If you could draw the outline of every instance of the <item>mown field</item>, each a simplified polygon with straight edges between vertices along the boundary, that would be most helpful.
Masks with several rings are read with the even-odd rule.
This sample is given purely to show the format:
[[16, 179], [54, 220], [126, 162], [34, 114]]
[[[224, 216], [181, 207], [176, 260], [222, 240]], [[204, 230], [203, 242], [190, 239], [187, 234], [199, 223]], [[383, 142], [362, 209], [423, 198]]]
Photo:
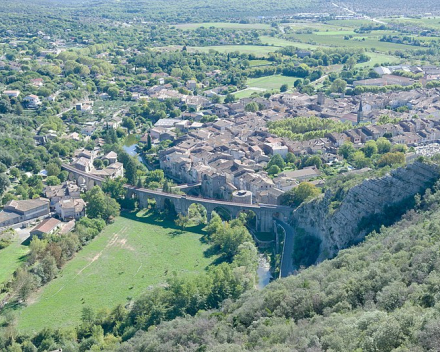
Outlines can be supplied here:
[[9, 246], [1, 250], [0, 251], [0, 285], [8, 280], [24, 260], [26, 255], [29, 251], [29, 247], [21, 245], [19, 238], [17, 236]]
[[125, 304], [152, 286], [162, 284], [174, 273], [180, 276], [195, 275], [205, 270], [215, 258], [206, 258], [204, 252], [209, 246], [202, 243], [200, 228], [198, 232], [180, 231], [170, 222], [157, 222], [150, 213], [144, 216], [144, 213], [132, 214], [125, 213], [112, 224], [105, 228], [102, 233], [65, 265], [58, 277], [52, 281], [30, 299], [27, 307], [18, 310], [18, 330], [26, 332], [38, 331], [45, 327], [57, 328], [75, 325], [80, 321], [82, 307], [92, 307], [97, 310], [105, 308], [113, 308], [120, 303]]
[[297, 78], [279, 75], [275, 75], [271, 76], [268, 76], [256, 78], [252, 78], [247, 80], [247, 85], [250, 87], [254, 87], [263, 89], [268, 90], [278, 89], [284, 84], [288, 84], [290, 88]]

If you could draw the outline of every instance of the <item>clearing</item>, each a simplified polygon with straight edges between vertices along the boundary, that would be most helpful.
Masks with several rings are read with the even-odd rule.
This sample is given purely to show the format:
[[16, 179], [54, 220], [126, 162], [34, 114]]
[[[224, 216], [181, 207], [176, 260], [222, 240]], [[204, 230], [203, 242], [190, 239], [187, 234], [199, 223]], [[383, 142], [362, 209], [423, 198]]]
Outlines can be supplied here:
[[18, 329], [23, 332], [39, 331], [44, 327], [57, 328], [75, 325], [80, 322], [82, 307], [92, 307], [96, 310], [114, 307], [119, 304], [124, 304], [139, 296], [150, 287], [164, 283], [169, 276], [176, 272], [178, 276], [196, 275], [204, 271], [215, 259], [205, 257], [204, 252], [209, 246], [202, 243], [200, 228], [195, 228], [199, 232], [180, 231], [170, 222], [158, 221], [149, 213], [124, 213], [112, 224], [106, 227], [103, 232], [66, 264], [57, 277], [33, 296], [28, 306], [18, 311]]
[[29, 251], [29, 247], [21, 244], [21, 239], [16, 234], [11, 244], [7, 247], [1, 250], [0, 251], [0, 285], [8, 280], [19, 266], [24, 262], [26, 255]]

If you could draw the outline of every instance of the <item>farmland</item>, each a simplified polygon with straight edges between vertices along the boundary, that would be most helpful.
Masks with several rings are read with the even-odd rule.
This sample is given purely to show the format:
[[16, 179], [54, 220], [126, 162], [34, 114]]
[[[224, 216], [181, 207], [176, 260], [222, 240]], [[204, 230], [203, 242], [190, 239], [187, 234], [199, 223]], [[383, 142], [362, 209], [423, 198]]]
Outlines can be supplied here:
[[209, 246], [200, 242], [201, 236], [200, 232], [180, 231], [170, 222], [157, 221], [151, 214], [142, 212], [137, 214], [125, 213], [112, 224], [105, 228], [102, 233], [63, 268], [58, 277], [31, 297], [29, 305], [19, 310], [19, 330], [29, 332], [42, 326], [49, 327], [60, 327], [73, 326], [80, 321], [82, 307], [92, 307], [96, 310], [115, 307], [137, 297], [149, 287], [165, 283], [166, 279], [175, 273], [180, 276], [191, 276], [204, 271], [211, 263], [213, 258], [206, 258], [203, 253]]

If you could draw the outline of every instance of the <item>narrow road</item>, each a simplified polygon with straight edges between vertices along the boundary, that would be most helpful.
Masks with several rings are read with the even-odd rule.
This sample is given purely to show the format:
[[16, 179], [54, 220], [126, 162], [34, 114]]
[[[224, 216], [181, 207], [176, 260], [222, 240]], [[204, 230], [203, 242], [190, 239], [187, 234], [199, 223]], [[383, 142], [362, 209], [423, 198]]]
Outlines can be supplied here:
[[284, 222], [276, 219], [277, 224], [281, 226], [285, 231], [286, 234], [284, 242], [280, 272], [280, 277], [287, 277], [293, 274], [294, 270], [292, 257], [294, 244], [294, 230], [291, 226]]

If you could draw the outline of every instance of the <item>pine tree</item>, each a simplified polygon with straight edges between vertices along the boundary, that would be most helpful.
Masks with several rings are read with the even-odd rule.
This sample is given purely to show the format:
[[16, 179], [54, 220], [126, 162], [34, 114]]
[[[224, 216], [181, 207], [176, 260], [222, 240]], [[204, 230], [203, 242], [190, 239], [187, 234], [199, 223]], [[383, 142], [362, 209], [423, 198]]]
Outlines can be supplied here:
[[166, 179], [163, 186], [163, 192], [168, 193], [172, 192], [171, 191], [171, 188], [167, 179]]
[[149, 132], [147, 138], [147, 150], [151, 150], [152, 146], [151, 136]]

